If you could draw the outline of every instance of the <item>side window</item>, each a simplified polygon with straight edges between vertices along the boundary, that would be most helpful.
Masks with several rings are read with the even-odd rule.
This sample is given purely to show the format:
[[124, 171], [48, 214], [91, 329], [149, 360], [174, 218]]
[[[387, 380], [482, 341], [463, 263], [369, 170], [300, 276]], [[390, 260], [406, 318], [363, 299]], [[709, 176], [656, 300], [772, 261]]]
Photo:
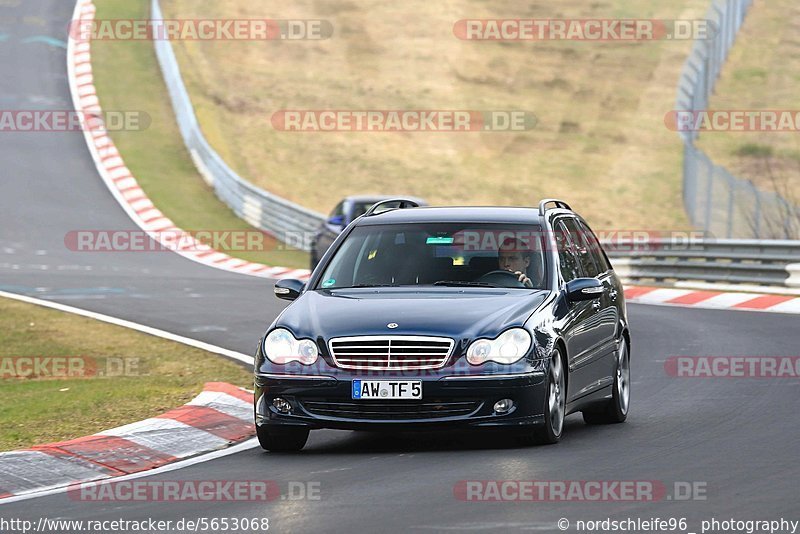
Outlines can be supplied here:
[[330, 214], [328, 218], [332, 218], [338, 216], [343, 216], [344, 214], [344, 203], [343, 201], [336, 205], [336, 206]]
[[353, 205], [351, 220], [353, 220], [362, 215], [375, 203], [359, 203]]
[[568, 232], [562, 221], [559, 221], [555, 226], [555, 237], [559, 259], [561, 275], [566, 283], [581, 276], [572, 244], [570, 240]]
[[588, 226], [581, 221], [577, 221], [586, 244], [586, 245], [598, 267], [601, 274], [606, 272], [612, 269], [607, 257], [600, 244], [596, 236]]
[[581, 268], [584, 276], [589, 277], [597, 277], [600, 273], [600, 269], [595, 263], [594, 259], [589, 247], [586, 242], [585, 238], [584, 231], [578, 228], [576, 219], [569, 218], [563, 221], [568, 230]]
[[328, 223], [337, 226], [345, 226], [348, 222], [344, 214], [344, 200], [335, 207], [328, 217]]

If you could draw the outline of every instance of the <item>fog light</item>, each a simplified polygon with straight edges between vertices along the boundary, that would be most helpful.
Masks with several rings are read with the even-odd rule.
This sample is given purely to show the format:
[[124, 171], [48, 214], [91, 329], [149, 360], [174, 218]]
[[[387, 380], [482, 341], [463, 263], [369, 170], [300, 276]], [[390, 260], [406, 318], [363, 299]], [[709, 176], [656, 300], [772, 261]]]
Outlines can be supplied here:
[[291, 413], [292, 409], [291, 404], [285, 399], [280, 397], [276, 397], [272, 402], [273, 407], [281, 414], [287, 414]]
[[501, 399], [495, 403], [493, 408], [495, 413], [502, 414], [509, 412], [514, 406], [513, 400], [509, 399]]

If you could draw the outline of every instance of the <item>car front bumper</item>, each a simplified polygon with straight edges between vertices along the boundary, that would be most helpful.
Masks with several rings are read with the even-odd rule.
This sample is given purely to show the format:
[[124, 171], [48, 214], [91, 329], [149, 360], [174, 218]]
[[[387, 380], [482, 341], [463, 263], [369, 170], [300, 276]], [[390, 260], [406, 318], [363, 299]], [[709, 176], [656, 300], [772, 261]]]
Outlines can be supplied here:
[[[360, 377], [306, 376], [271, 374], [256, 374], [255, 379], [255, 417], [257, 425], [294, 426], [312, 429], [328, 428], [352, 430], [435, 430], [447, 428], [525, 428], [543, 423], [546, 391], [545, 373], [540, 371], [517, 374], [473, 376], [447, 376], [422, 378], [422, 400], [355, 400], [351, 399], [352, 379], [391, 380], [397, 377]], [[500, 399], [512, 399], [515, 406], [505, 414], [494, 413], [494, 404]], [[271, 404], [277, 396], [289, 401], [292, 408], [290, 413], [281, 413]]]

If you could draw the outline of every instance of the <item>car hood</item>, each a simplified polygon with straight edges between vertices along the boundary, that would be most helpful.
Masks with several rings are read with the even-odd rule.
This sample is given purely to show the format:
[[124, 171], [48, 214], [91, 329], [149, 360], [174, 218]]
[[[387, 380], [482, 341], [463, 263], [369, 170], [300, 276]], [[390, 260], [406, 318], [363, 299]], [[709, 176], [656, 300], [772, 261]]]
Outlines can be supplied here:
[[[470, 339], [478, 337], [494, 337], [507, 328], [522, 325], [544, 299], [548, 292], [515, 289], [431, 288], [362, 288], [348, 289], [307, 291], [282, 313], [275, 325], [290, 328], [298, 337], [325, 338], [359, 335], [435, 335], [451, 337], [455, 339]], [[389, 323], [397, 323], [397, 328], [387, 328]]]

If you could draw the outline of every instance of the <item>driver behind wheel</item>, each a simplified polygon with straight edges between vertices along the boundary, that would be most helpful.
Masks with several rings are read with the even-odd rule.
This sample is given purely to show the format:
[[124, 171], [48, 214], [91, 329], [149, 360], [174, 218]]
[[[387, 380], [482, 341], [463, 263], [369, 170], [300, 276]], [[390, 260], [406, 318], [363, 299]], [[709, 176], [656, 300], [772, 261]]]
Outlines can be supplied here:
[[527, 287], [533, 287], [533, 283], [526, 273], [530, 265], [530, 255], [523, 252], [523, 245], [517, 238], [507, 238], [500, 246], [498, 252], [498, 264], [499, 268], [513, 273], [518, 276], [518, 280]]

